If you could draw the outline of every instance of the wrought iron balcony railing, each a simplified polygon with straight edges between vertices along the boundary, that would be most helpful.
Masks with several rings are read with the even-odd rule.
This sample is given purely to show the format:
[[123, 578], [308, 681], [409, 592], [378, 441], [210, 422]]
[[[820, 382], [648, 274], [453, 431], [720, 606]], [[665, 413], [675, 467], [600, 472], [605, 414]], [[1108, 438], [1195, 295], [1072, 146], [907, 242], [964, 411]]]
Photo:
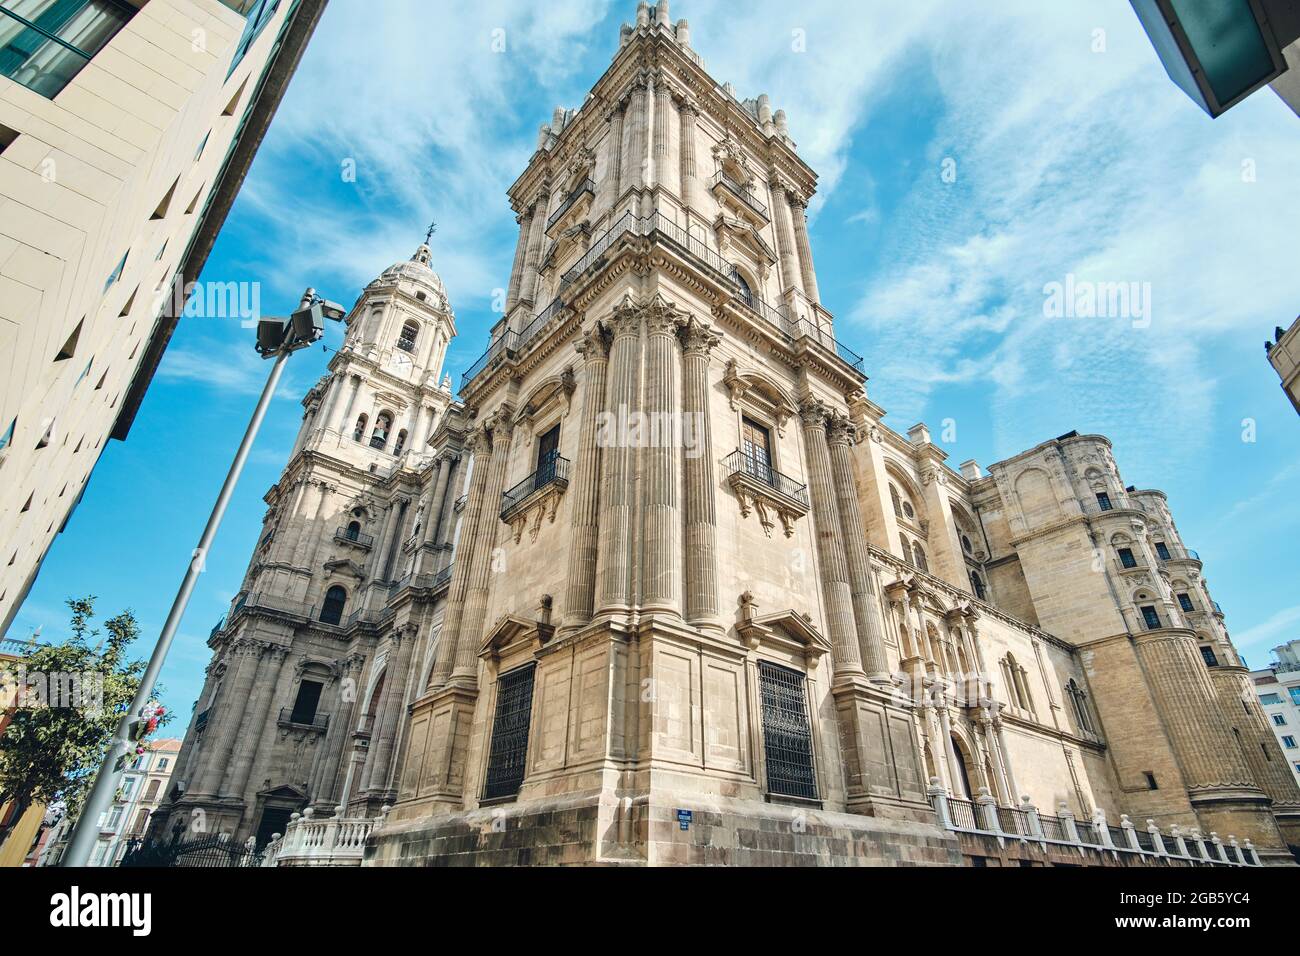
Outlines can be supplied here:
[[570, 464], [569, 460], [555, 454], [546, 461], [530, 476], [503, 494], [500, 514], [503, 518], [534, 494], [551, 485], [563, 482], [567, 486]]
[[742, 184], [722, 170], [718, 171], [709, 184], [710, 189], [722, 185], [764, 219], [768, 219], [768, 212], [766, 204]]
[[371, 535], [367, 534], [347, 528], [341, 527], [335, 531], [335, 539], [343, 542], [355, 544], [361, 547], [368, 548], [373, 548], [375, 538]]
[[295, 714], [291, 708], [281, 708], [279, 715], [279, 723], [324, 730], [328, 727], [329, 715], [318, 713], [312, 715], [300, 714]]
[[397, 340], [396, 347], [408, 353], [416, 353], [416, 342], [412, 339], [402, 337]]
[[545, 230], [549, 231], [576, 203], [584, 194], [590, 194], [594, 196], [595, 186], [594, 181], [588, 178], [572, 191], [555, 213], [548, 220]]
[[739, 474], [747, 475], [786, 497], [791, 499], [806, 507], [810, 505], [806, 485], [797, 482], [773, 468], [769, 463], [738, 449], [725, 459], [724, 464], [728, 476]]

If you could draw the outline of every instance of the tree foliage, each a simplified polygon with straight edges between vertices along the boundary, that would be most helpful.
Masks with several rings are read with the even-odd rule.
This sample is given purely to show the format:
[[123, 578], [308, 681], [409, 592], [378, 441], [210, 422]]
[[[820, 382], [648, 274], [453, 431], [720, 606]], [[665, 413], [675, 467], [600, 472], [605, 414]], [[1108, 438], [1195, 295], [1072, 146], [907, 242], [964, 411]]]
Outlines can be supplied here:
[[91, 626], [95, 597], [67, 601], [71, 611], [70, 636], [62, 645], [35, 647], [19, 661], [0, 666], [0, 699], [12, 706], [5, 712], [11, 717], [0, 738], [0, 804], [12, 800], [24, 807], [33, 803], [52, 803], [60, 798], [74, 815], [79, 809], [121, 716], [129, 709], [145, 669], [145, 662], [127, 660], [127, 649], [140, 633], [134, 614], [128, 610], [104, 622], [105, 635]]

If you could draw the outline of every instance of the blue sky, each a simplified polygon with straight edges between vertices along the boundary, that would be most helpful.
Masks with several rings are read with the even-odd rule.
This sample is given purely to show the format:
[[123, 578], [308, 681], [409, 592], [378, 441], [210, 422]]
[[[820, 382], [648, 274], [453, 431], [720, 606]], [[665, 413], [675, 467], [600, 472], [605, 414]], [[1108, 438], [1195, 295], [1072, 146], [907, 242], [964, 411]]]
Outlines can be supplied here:
[[[1253, 665], [1264, 664], [1273, 645], [1300, 636], [1297, 486], [1300, 482], [1300, 421], [1284, 398], [1261, 347], [1275, 325], [1288, 325], [1298, 309], [1294, 215], [1300, 208], [1300, 121], [1268, 90], [1212, 122], [1167, 79], [1127, 2], [871, 3], [751, 1], [738, 19], [735, 4], [677, 0], [671, 14], [690, 19], [694, 45], [715, 77], [785, 109], [801, 154], [822, 176], [811, 227], [822, 295], [847, 343], [866, 357], [870, 394], [900, 431], [924, 419], [937, 436], [951, 419], [950, 462], [999, 460], [1072, 429], [1110, 435], [1125, 483], [1164, 489], [1186, 543], [1199, 551], [1231, 632]], [[346, 304], [386, 265], [409, 256], [435, 216], [434, 264], [448, 287], [461, 332], [446, 365], [455, 377], [484, 349], [495, 291], [506, 283], [517, 231], [505, 197], [555, 106], [576, 107], [607, 66], [636, 3], [483, 1], [472, 4], [332, 1], [202, 277], [208, 281], [261, 281], [263, 311], [284, 314], [308, 285]], [[103, 615], [133, 607], [152, 646], [266, 373], [238, 320], [194, 319], [181, 324], [126, 444], [111, 442], [67, 531], [56, 543], [12, 633], [63, 634], [68, 595], [98, 594]], [[279, 476], [301, 419], [299, 400], [329, 358], [322, 348], [294, 356], [164, 672], [168, 703], [188, 715], [210, 655], [204, 641], [238, 587], [266, 508], [260, 498]], [[1046, 317], [1043, 288], [1070, 275], [1084, 281], [1150, 283], [1150, 320]], [[1253, 420], [1255, 441], [1242, 441], [1245, 419]], [[354, 160], [355, 183], [340, 174]]]

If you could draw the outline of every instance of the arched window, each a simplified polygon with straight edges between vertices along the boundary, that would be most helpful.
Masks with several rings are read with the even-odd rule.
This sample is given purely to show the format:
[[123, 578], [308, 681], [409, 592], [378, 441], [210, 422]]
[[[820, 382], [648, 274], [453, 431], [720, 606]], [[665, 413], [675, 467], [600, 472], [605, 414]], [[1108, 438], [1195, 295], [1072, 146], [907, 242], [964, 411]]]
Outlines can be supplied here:
[[350, 540], [355, 541], [359, 538], [361, 531], [361, 524], [357, 521], [353, 521], [348, 524], [346, 532], [346, 537]]
[[397, 342], [397, 347], [409, 353], [414, 353], [416, 349], [419, 332], [419, 324], [413, 320], [408, 320], [403, 326]]
[[748, 283], [739, 272], [735, 272], [734, 277], [739, 289], [741, 299], [752, 308], [754, 305], [754, 298], [752, 290]]
[[916, 567], [923, 572], [928, 572], [928, 564], [924, 550], [919, 542], [915, 542], [913, 546], [914, 562]]
[[353, 440], [357, 442], [363, 441], [368, 423], [368, 416], [363, 413], [358, 417], [353, 435]]
[[341, 622], [347, 598], [347, 593], [344, 587], [336, 585], [328, 589], [322, 607], [319, 619], [322, 623], [337, 625]]
[[1071, 701], [1075, 714], [1077, 724], [1080, 730], [1089, 733], [1094, 733], [1093, 727], [1087, 703], [1087, 696], [1072, 677], [1066, 684], [1066, 691]]
[[962, 533], [960, 540], [962, 548], [965, 553], [970, 554], [973, 552], [973, 547], [968, 536]]
[[896, 487], [891, 482], [889, 489], [894, 512], [897, 517], [902, 517], [903, 514], [901, 498]]
[[910, 564], [914, 564], [914, 557], [909, 540], [905, 535], [900, 534], [900, 541], [902, 548], [902, 553], [904, 560]]
[[387, 412], [381, 412], [376, 419], [370, 442], [371, 447], [382, 451], [387, 445], [389, 432], [392, 426], [392, 416]]
[[393, 455], [401, 455], [405, 448], [407, 440], [408, 434], [406, 430], [401, 430], [398, 435], [393, 451]]
[[979, 574], [974, 571], [970, 571], [970, 580], [973, 592], [978, 600], [986, 600], [986, 590], [983, 582]]

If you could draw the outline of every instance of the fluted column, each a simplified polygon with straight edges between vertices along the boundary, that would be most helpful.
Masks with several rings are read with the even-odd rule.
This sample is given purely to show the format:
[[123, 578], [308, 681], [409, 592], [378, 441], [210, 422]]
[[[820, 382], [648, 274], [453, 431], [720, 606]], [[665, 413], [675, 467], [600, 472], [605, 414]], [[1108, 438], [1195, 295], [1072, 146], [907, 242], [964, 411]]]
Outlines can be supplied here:
[[362, 381], [360, 375], [350, 374], [348, 383], [351, 387], [346, 401], [341, 403], [338, 416], [333, 425], [334, 430], [343, 434], [350, 434], [351, 426], [351, 412], [353, 411]]
[[597, 416], [604, 411], [609, 348], [605, 331], [598, 322], [585, 332], [575, 347], [584, 360], [583, 403], [579, 452], [570, 492], [572, 536], [564, 618], [565, 627], [580, 627], [590, 621], [594, 613], [602, 449], [598, 446]]
[[[598, 610], [615, 612], [627, 609], [630, 603], [630, 541], [633, 483], [636, 450], [618, 436], [612, 446], [603, 450], [601, 516], [598, 549]], [[609, 324], [613, 333], [609, 364], [608, 411], [618, 421], [627, 421], [632, 414], [639, 411], [639, 385], [642, 308], [627, 295], [610, 317]]]
[[484, 487], [484, 498], [474, 533], [475, 540], [465, 604], [465, 611], [457, 641], [455, 666], [452, 681], [473, 685], [477, 677], [477, 654], [486, 612], [492, 571], [492, 557], [500, 521], [500, 508], [514, 422], [503, 408], [498, 411], [490, 427], [492, 450], [491, 470]]
[[511, 312], [518, 301], [523, 274], [526, 255], [531, 235], [531, 227], [533, 216], [531, 208], [515, 218], [520, 228], [508, 286], [505, 310], [507, 315]]
[[646, 146], [648, 95], [646, 89], [647, 79], [644, 75], [634, 79], [628, 109], [629, 117], [625, 124], [626, 154], [623, 169], [629, 185], [636, 189], [642, 188], [646, 183], [646, 167], [647, 163]]
[[1001, 761], [1002, 769], [1006, 777], [1011, 793], [1011, 798], [1013, 802], [1017, 800], [1019, 795], [1013, 767], [1010, 761], [1010, 753], [1006, 741], [1004, 724], [1000, 716], [995, 714], [993, 718], [993, 724], [996, 734]]
[[606, 198], [600, 205], [601, 209], [613, 210], [621, 196], [622, 186], [624, 127], [626, 105], [623, 101], [614, 106], [609, 115], [610, 130], [608, 137], [608, 165], [605, 179], [606, 187]]
[[386, 790], [398, 725], [403, 708], [412, 647], [416, 643], [413, 625], [392, 634], [392, 640], [396, 646], [390, 650], [390, 658], [375, 729], [372, 734], [365, 780], [362, 790]]
[[396, 524], [399, 508], [399, 499], [393, 499], [386, 511], [380, 533], [375, 542], [374, 549], [371, 553], [371, 561], [365, 583], [369, 584], [377, 580], [381, 580], [386, 566], [392, 538], [397, 533]]
[[228, 665], [226, 677], [216, 704], [219, 708], [215, 721], [209, 718], [209, 733], [212, 738], [211, 743], [205, 746], [206, 756], [199, 781], [192, 792], [196, 794], [215, 796], [220, 794], [220, 787], [236, 740], [242, 725], [245, 709], [263, 649], [261, 642], [247, 639], [237, 639], [228, 650], [226, 659], [234, 658], [233, 666]]
[[489, 471], [491, 470], [492, 448], [484, 431], [478, 428], [469, 439], [465, 450], [475, 459], [464, 519], [468, 533], [457, 557], [457, 567], [452, 576], [436, 663], [430, 682], [430, 689], [447, 684], [456, 660], [456, 648], [464, 617], [466, 600], [475, 544], [474, 529], [483, 510]]
[[833, 650], [834, 675], [861, 668], [850, 583], [828, 445], [826, 424], [827, 409], [821, 400], [807, 399], [800, 405], [816, 536], [827, 619], [826, 624]]
[[794, 289], [802, 290], [800, 283], [800, 272], [797, 259], [796, 242], [793, 230], [790, 207], [787, 194], [787, 188], [778, 182], [773, 182], [772, 189], [773, 208], [776, 219], [776, 230], [777, 247], [784, 292]]
[[[949, 763], [949, 774], [951, 781], [951, 790], [955, 796], [961, 796], [956, 789], [959, 782], [965, 780], [970, 784], [972, 791], [974, 782], [969, 780], [969, 775], [962, 775], [960, 758], [956, 752], [951, 731], [951, 720], [948, 708], [945, 703], [936, 706], [943, 742], [945, 758]], [[968, 799], [974, 800], [976, 792], [970, 792], [965, 795]]]
[[806, 205], [802, 198], [790, 193], [788, 194], [790, 204], [789, 211], [792, 218], [804, 292], [807, 297], [815, 303], [820, 303], [820, 300], [807, 224]]
[[252, 697], [249, 703], [246, 741], [244, 749], [238, 753], [228, 769], [221, 793], [237, 799], [243, 798], [253, 767], [264, 749], [271, 710], [283, 663], [288, 653], [288, 648], [283, 646], [272, 646], [261, 657], [253, 684]]
[[447, 461], [448, 475], [446, 487], [438, 506], [440, 511], [434, 545], [441, 547], [449, 543], [454, 531], [454, 508], [458, 497], [456, 493], [462, 481], [461, 464], [466, 458], [458, 454], [451, 454]]
[[856, 427], [846, 417], [835, 417], [828, 431], [828, 440], [839, 513], [844, 540], [860, 654], [859, 660], [846, 660], [846, 666], [851, 673], [856, 667], [874, 680], [884, 682], [890, 681], [889, 665], [884, 636], [884, 626], [869, 559], [867, 543], [855, 478], [851, 446], [856, 440]]
[[690, 99], [683, 99], [679, 105], [680, 129], [680, 195], [684, 206], [702, 215], [702, 211], [698, 205], [698, 191], [696, 153], [696, 137], [698, 108]]
[[677, 182], [678, 165], [672, 161], [670, 146], [670, 126], [674, 109], [671, 88], [663, 76], [657, 78], [656, 89], [654, 128], [654, 180], [656, 185], [660, 185], [673, 192], [680, 192]]
[[438, 456], [436, 466], [436, 472], [431, 494], [425, 513], [425, 524], [422, 530], [422, 546], [429, 547], [434, 545], [451, 471], [451, 462], [445, 453]]
[[523, 274], [519, 291], [519, 301], [525, 303], [530, 307], [534, 304], [539, 275], [538, 270], [542, 253], [547, 205], [549, 194], [546, 190], [542, 190], [534, 205], [529, 238], [525, 259]]
[[295, 567], [302, 567], [307, 563], [308, 554], [313, 552], [311, 546], [315, 540], [326, 534], [327, 530], [321, 527], [322, 519], [329, 492], [329, 487], [326, 482], [312, 481], [311, 486], [318, 492], [313, 509], [311, 505], [311, 497], [307, 497], [305, 503], [310, 513], [305, 514], [298, 541], [293, 552], [293, 562]]
[[[681, 615], [680, 577], [682, 565], [681, 538], [682, 521], [678, 498], [678, 443], [675, 435], [649, 435], [648, 446], [642, 454], [643, 510], [643, 543], [641, 569], [641, 599], [645, 610]], [[657, 295], [645, 311], [647, 334], [645, 373], [645, 410], [650, 422], [670, 422], [680, 411], [677, 396], [678, 358], [677, 330], [685, 323], [685, 315]]]
[[692, 320], [683, 333], [683, 414], [695, 447], [685, 447], [683, 465], [685, 541], [685, 601], [687, 622], [698, 627], [719, 627], [716, 544], [716, 496], [709, 402], [709, 380], [710, 354], [721, 338], [708, 327]]

